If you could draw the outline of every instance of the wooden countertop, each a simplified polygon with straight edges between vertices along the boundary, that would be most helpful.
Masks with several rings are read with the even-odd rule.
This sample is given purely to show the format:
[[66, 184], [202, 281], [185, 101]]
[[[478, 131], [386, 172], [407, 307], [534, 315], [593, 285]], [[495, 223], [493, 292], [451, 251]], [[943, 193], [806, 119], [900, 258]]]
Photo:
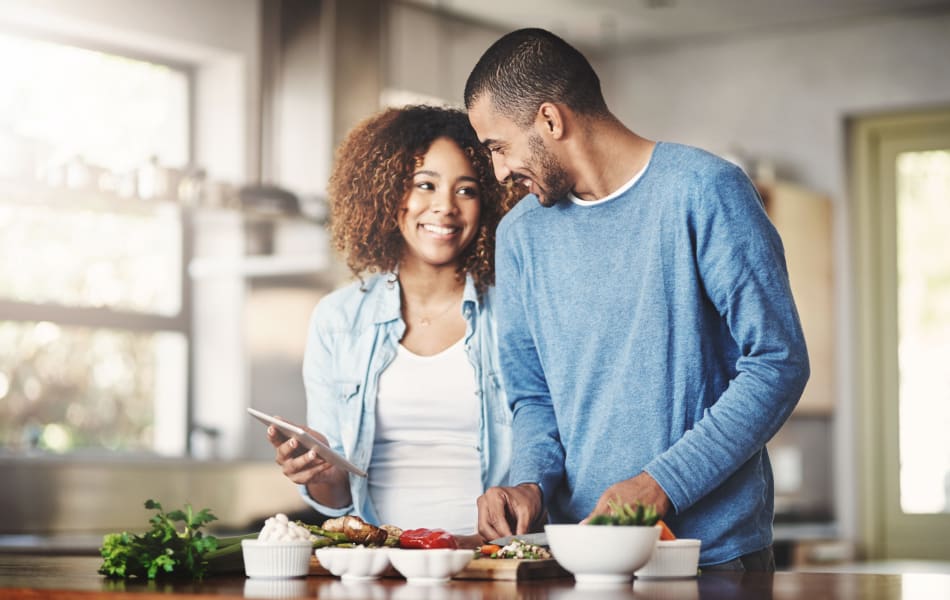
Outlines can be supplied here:
[[310, 598], [392, 600], [445, 599], [449, 600], [526, 599], [556, 598], [560, 600], [608, 599], [612, 600], [673, 598], [687, 600], [741, 599], [746, 600], [780, 600], [805, 598], [809, 600], [912, 600], [950, 597], [950, 575], [936, 574], [803, 573], [795, 572], [732, 574], [704, 574], [693, 580], [636, 580], [631, 587], [590, 589], [576, 588], [571, 577], [522, 582], [456, 580], [444, 585], [429, 586], [408, 584], [401, 579], [385, 579], [368, 583], [343, 583], [337, 578], [321, 576], [282, 580], [254, 580], [241, 575], [213, 576], [201, 582], [123, 582], [104, 579], [96, 572], [101, 562], [98, 557], [0, 554], [0, 596], [6, 600], [50, 598], [73, 598], [95, 600], [142, 600], [173, 595], [191, 600], [213, 598]]

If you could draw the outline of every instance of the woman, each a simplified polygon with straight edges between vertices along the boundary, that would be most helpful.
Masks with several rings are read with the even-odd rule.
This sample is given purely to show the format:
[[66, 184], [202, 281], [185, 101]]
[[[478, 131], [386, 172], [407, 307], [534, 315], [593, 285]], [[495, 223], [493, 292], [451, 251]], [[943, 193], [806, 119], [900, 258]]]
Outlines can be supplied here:
[[416, 106], [383, 111], [358, 125], [341, 144], [330, 180], [331, 237], [358, 281], [323, 298], [312, 316], [303, 369], [308, 404], [307, 425], [325, 435], [329, 445], [369, 474], [366, 478], [347, 474], [312, 454], [301, 454], [294, 443], [269, 427], [268, 434], [285, 475], [299, 485], [305, 501], [328, 518], [353, 513], [374, 524], [390, 524], [403, 528], [442, 528], [459, 535], [475, 535], [477, 522], [476, 499], [486, 489], [506, 480], [511, 451], [510, 413], [500, 385], [492, 304], [494, 231], [510, 196], [494, 177], [489, 155], [479, 142], [464, 113], [450, 109]]

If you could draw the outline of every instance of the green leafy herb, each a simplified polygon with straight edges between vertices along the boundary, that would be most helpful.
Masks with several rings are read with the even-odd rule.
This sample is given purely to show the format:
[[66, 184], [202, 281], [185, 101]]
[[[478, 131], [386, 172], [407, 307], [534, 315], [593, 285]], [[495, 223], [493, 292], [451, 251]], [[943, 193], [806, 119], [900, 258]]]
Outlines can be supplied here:
[[618, 498], [617, 500], [607, 502], [611, 513], [597, 515], [591, 518], [587, 523], [593, 525], [624, 526], [651, 526], [657, 523], [659, 516], [654, 505], [645, 505], [638, 502], [633, 506], [627, 503], [622, 504]]
[[218, 519], [207, 508], [195, 513], [189, 504], [184, 509], [164, 512], [160, 503], [150, 499], [145, 502], [145, 508], [158, 511], [149, 520], [152, 529], [138, 536], [127, 532], [107, 534], [104, 538], [100, 553], [104, 559], [98, 573], [114, 579], [141, 578], [155, 579], [161, 576], [189, 577], [200, 580], [208, 570], [207, 555], [218, 548], [218, 539], [212, 536], [206, 536], [198, 530], [204, 525]]

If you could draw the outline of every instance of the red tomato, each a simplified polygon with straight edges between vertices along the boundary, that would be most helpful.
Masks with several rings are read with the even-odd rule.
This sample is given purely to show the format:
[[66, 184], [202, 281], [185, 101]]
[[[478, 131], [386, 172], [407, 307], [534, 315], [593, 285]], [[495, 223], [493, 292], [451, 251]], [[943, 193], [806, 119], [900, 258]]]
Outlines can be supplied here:
[[400, 548], [421, 549], [444, 548], [458, 549], [458, 543], [454, 536], [442, 529], [432, 529], [418, 528], [403, 531], [399, 539], [399, 544]]

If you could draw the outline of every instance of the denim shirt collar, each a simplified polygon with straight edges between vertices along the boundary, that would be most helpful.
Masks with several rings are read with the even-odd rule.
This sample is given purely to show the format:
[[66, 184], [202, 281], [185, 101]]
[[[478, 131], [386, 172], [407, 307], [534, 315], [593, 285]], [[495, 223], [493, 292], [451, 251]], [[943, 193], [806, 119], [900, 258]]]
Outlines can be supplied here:
[[376, 294], [377, 298], [374, 313], [374, 323], [380, 324], [401, 319], [401, 308], [400, 287], [398, 278], [396, 273], [386, 273], [375, 281], [374, 286], [380, 287], [379, 293]]
[[[401, 322], [403, 331], [399, 332], [401, 338], [405, 325], [402, 321], [400, 286], [397, 272], [383, 274], [373, 285], [381, 288], [378, 293], [374, 312], [374, 323], [381, 324], [396, 321]], [[476, 316], [480, 306], [480, 300], [472, 277], [466, 273], [462, 302], [462, 313], [471, 330], [472, 319]]]

